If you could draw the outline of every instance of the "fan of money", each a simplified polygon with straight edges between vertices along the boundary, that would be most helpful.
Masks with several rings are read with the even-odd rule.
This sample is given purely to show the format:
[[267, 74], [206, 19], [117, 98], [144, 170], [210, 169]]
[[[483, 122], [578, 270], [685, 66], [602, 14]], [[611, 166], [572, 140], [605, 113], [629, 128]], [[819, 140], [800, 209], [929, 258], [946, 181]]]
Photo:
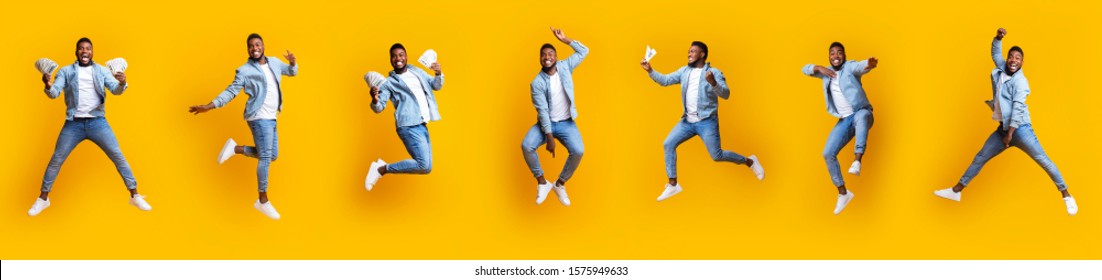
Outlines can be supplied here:
[[36, 61], [35, 66], [38, 71], [44, 75], [48, 75], [54, 71], [58, 67], [57, 63], [47, 58], [41, 58]]
[[431, 67], [432, 64], [437, 62], [437, 53], [432, 49], [427, 49], [418, 60], [423, 66], [427, 67]]
[[115, 58], [108, 61], [106, 62], [107, 66], [112, 73], [118, 73], [125, 72], [126, 69], [128, 65], [125, 59], [121, 58]]
[[364, 80], [372, 87], [376, 87], [376, 88], [381, 86], [385, 79], [385, 77], [379, 73], [374, 71], [371, 71], [364, 75]]

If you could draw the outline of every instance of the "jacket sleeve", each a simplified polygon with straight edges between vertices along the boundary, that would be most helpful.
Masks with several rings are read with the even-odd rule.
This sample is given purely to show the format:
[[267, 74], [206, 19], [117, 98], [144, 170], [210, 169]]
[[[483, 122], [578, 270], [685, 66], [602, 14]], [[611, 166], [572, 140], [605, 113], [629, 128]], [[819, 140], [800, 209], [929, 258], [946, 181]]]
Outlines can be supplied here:
[[1002, 55], [1002, 41], [998, 39], [993, 39], [991, 46], [991, 53], [992, 59], [996, 67], [997, 68], [1001, 69], [1005, 67], [1005, 61]]
[[96, 70], [101, 73], [103, 79], [103, 83], [113, 95], [120, 95], [129, 87], [129, 83], [119, 86], [120, 82], [112, 75], [111, 75], [109, 70], [103, 69], [97, 67]]
[[297, 63], [293, 66], [290, 65], [286, 63], [282, 63], [280, 60], [281, 64], [281, 74], [285, 76], [288, 76], [292, 77], [297, 76], [298, 70], [298, 63]]
[[871, 71], [871, 69], [867, 70], [865, 69], [868, 65], [868, 60], [863, 60], [859, 61], [855, 61], [854, 63], [849, 63], [850, 71], [852, 74], [853, 72], [855, 76], [861, 76]]
[[538, 121], [542, 132], [545, 134], [549, 134], [552, 132], [552, 128], [549, 111], [549, 106], [546, 97], [547, 87], [541, 83], [534, 82], [530, 85], [532, 102], [537, 112]]
[[62, 68], [62, 70], [58, 70], [55, 76], [54, 81], [52, 85], [49, 89], [45, 89], [45, 93], [50, 99], [54, 99], [58, 97], [61, 93], [63, 91], [64, 87], [67, 82], [67, 77], [63, 73], [66, 68]]
[[[444, 77], [442, 73], [440, 74], [442, 75], [433, 75], [430, 80], [431, 82], [431, 86], [434, 91], [438, 91], [441, 90], [444, 84]], [[428, 76], [427, 72], [425, 76]]]
[[216, 108], [220, 108], [226, 105], [230, 101], [235, 98], [242, 89], [244, 85], [244, 77], [240, 69], [236, 70], [234, 79], [229, 86], [212, 101]]
[[815, 73], [814, 69], [815, 65], [816, 64], [806, 64], [802, 69], [803, 74], [805, 75], [814, 77], [819, 78], [823, 78], [822, 74]]
[[728, 87], [725, 77], [723, 73], [717, 69], [711, 68], [713, 72], [714, 77], [716, 81], [716, 86], [713, 87], [713, 92], [718, 96], [724, 99], [728, 99], [730, 95], [730, 90]]
[[1010, 127], [1016, 128], [1026, 122], [1027, 110], [1026, 99], [1030, 92], [1028, 81], [1021, 79], [1015, 82], [1015, 87], [1012, 98], [1012, 106], [1010, 120]]
[[682, 73], [686, 67], [683, 67], [668, 75], [663, 74], [655, 70], [654, 70], [649, 73], [650, 78], [660, 85], [663, 86], [667, 86], [681, 83], [681, 79]]
[[384, 83], [379, 89], [379, 93], [376, 102], [370, 104], [372, 110], [376, 113], [381, 113], [385, 108], [391, 94], [391, 91], [388, 83], [384, 82]]
[[570, 45], [573, 49], [574, 53], [569, 56], [564, 62], [566, 63], [569, 68], [571, 72], [581, 63], [588, 54], [589, 49], [578, 41], [574, 40]]

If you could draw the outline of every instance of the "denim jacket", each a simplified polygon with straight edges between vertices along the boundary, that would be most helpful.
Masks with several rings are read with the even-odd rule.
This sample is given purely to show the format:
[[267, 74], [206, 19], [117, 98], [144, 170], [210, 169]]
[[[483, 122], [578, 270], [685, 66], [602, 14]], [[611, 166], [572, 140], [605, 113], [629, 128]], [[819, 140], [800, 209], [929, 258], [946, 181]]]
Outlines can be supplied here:
[[[281, 82], [282, 76], [296, 76], [298, 71], [298, 64], [291, 66], [272, 56], [268, 56], [266, 65], [262, 65], [257, 62], [249, 59], [246, 64], [237, 68], [233, 82], [221, 93], [212, 102], [216, 108], [221, 108], [237, 96], [243, 88], [248, 97], [244, 113], [245, 120], [258, 113], [264, 102], [267, 92], [267, 84], [266, 77], [263, 71], [271, 71], [273, 72], [279, 95], [278, 111], [282, 111], [282, 99]], [[269, 67], [265, 70], [263, 67]]]
[[[569, 111], [572, 118], [577, 118], [578, 114], [575, 106], [574, 95], [574, 85], [572, 77], [572, 72], [583, 60], [587, 56], [589, 49], [578, 41], [574, 41], [569, 45], [576, 51], [566, 59], [557, 62], [556, 67], [566, 96], [569, 101], [570, 106]], [[541, 70], [530, 84], [532, 102], [537, 112], [537, 119], [544, 134], [551, 134], [551, 124], [549, 103], [551, 105], [550, 82], [550, 76]]]
[[1006, 62], [1002, 56], [1002, 44], [1001, 40], [996, 39], [992, 41], [991, 52], [992, 58], [996, 68], [991, 72], [993, 95], [998, 94], [993, 102], [997, 101], [1002, 109], [1001, 115], [1002, 129], [1007, 130], [1031, 123], [1030, 114], [1026, 103], [1026, 99], [1030, 92], [1029, 84], [1021, 68], [1016, 72], [1004, 83], [999, 83], [1000, 77], [1005, 71]]
[[[844, 63], [841, 70], [836, 72], [836, 74], [842, 94], [852, 107], [854, 112], [863, 109], [872, 110], [872, 106], [869, 101], [863, 88], [861, 81], [863, 75], [869, 73], [865, 69], [868, 63], [867, 60], [861, 61], [855, 61], [851, 60]], [[812, 76], [822, 79], [825, 96], [827, 110], [829, 114], [838, 118], [843, 116], [838, 112], [831, 96], [830, 83], [831, 78], [822, 74], [818, 74], [814, 72], [815, 64], [806, 64], [802, 70], [805, 75]]]
[[[711, 116], [716, 112], [718, 105], [718, 98], [728, 99], [730, 95], [730, 91], [727, 85], [725, 77], [720, 70], [710, 67], [710, 62], [705, 64], [704, 71], [712, 73], [717, 83], [714, 87], [708, 82], [704, 73], [700, 74], [697, 115], [702, 120]], [[665, 86], [676, 84], [681, 84], [681, 95], [683, 104], [687, 104], [685, 101], [687, 95], [689, 75], [692, 69], [690, 66], [683, 66], [676, 71], [667, 75], [654, 71], [649, 72], [650, 78], [660, 85]], [[683, 113], [682, 118], [686, 118], [687, 110], [683, 105]]]
[[[378, 101], [369, 105], [375, 113], [380, 113], [385, 109], [387, 101], [393, 101], [395, 109], [395, 117], [396, 127], [402, 127], [413, 126], [425, 123], [421, 116], [420, 108], [413, 93], [401, 79], [396, 72], [390, 71], [385, 81], [379, 88]], [[434, 91], [441, 90], [444, 82], [444, 75], [436, 76], [431, 76], [420, 68], [413, 66], [407, 65], [407, 71], [417, 76], [422, 88], [426, 95], [430, 116], [430, 121], [438, 121], [441, 119], [436, 102]]]
[[[79, 98], [77, 89], [79, 85], [78, 72], [79, 63], [72, 63], [74, 64], [59, 69], [54, 78], [54, 82], [50, 88], [44, 90], [47, 96], [52, 99], [57, 98], [63, 91], [66, 107], [66, 120], [72, 120], [77, 110]], [[109, 89], [112, 94], [116, 95], [120, 95], [127, 89], [129, 84], [119, 87], [119, 82], [106, 67], [91, 62], [94, 74], [93, 81], [93, 86], [101, 104], [90, 112], [91, 116], [101, 117], [105, 115], [105, 98], [106, 94], [105, 87]]]

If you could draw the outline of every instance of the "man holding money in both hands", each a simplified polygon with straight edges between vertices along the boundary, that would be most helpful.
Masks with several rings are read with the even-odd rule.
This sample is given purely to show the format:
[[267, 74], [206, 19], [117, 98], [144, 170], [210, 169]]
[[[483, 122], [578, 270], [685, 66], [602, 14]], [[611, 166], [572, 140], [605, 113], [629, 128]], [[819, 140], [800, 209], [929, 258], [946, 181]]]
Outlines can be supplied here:
[[114, 133], [105, 117], [105, 101], [106, 97], [105, 86], [112, 94], [120, 95], [129, 87], [123, 69], [109, 69], [93, 62], [93, 48], [91, 40], [87, 38], [82, 38], [77, 41], [75, 56], [78, 60], [73, 64], [60, 69], [51, 83], [49, 74], [57, 64], [47, 60], [41, 60], [36, 63], [43, 75], [44, 91], [50, 99], [54, 99], [64, 92], [66, 111], [66, 121], [57, 140], [54, 153], [46, 169], [42, 183], [40, 195], [27, 213], [33, 217], [51, 205], [48, 196], [64, 162], [75, 147], [85, 140], [90, 140], [102, 149], [113, 162], [125, 185], [129, 192], [129, 203], [141, 210], [148, 211], [152, 208], [137, 191], [137, 184], [131, 169], [124, 156]]
[[[540, 64], [542, 69], [531, 83], [531, 92], [532, 102], [537, 112], [537, 123], [530, 128], [521, 145], [523, 156], [538, 184], [537, 191], [536, 204], [541, 204], [546, 198], [548, 194], [553, 188], [561, 204], [567, 206], [571, 204], [564, 186], [579, 165], [584, 153], [584, 145], [578, 128], [574, 121], [578, 115], [575, 107], [573, 74], [574, 70], [588, 54], [588, 48], [580, 43], [565, 36], [561, 30], [552, 28], [551, 30], [556, 38], [573, 49], [574, 53], [564, 60], [558, 61], [555, 47], [549, 43], [543, 44], [540, 49]], [[546, 143], [546, 150], [555, 156], [555, 138], [565, 146], [569, 154], [558, 179], [553, 185], [544, 178], [537, 153], [538, 147]]]
[[683, 191], [677, 180], [676, 165], [676, 147], [695, 136], [699, 136], [714, 161], [722, 161], [745, 165], [750, 168], [759, 180], [764, 180], [764, 169], [755, 155], [746, 157], [721, 148], [720, 133], [718, 122], [718, 97], [726, 99], [731, 95], [723, 74], [720, 70], [710, 67], [710, 63], [706, 62], [708, 55], [708, 46], [701, 41], [693, 41], [689, 49], [687, 65], [668, 75], [654, 71], [646, 59], [641, 62], [642, 69], [649, 73], [650, 78], [663, 87], [681, 83], [681, 96], [683, 103], [683, 115], [664, 141], [666, 170], [669, 180], [657, 201], [662, 201]]
[[232, 138], [228, 139], [218, 156], [219, 165], [235, 154], [240, 154], [258, 159], [257, 174], [259, 199], [253, 204], [256, 209], [271, 219], [280, 219], [280, 215], [269, 200], [267, 194], [270, 163], [278, 158], [277, 116], [282, 109], [282, 97], [281, 82], [282, 76], [297, 76], [298, 70], [295, 55], [287, 51], [284, 57], [289, 62], [285, 63], [274, 57], [265, 56], [264, 42], [261, 36], [254, 33], [247, 37], [247, 51], [249, 58], [246, 64], [237, 68], [233, 82], [211, 102], [205, 105], [189, 106], [189, 112], [196, 114], [203, 113], [216, 108], [221, 108], [237, 96], [243, 88], [248, 96], [244, 116], [252, 133], [255, 146], [239, 146]]
[[395, 109], [394, 115], [397, 133], [412, 158], [390, 164], [380, 159], [372, 163], [365, 181], [365, 187], [369, 192], [382, 176], [390, 173], [401, 174], [429, 174], [432, 169], [432, 151], [427, 122], [441, 120], [434, 93], [443, 88], [444, 78], [440, 66], [436, 61], [434, 50], [431, 55], [425, 54], [420, 61], [434, 71], [434, 77], [417, 67], [407, 66], [407, 55], [405, 47], [398, 42], [389, 47], [390, 61], [393, 69], [380, 86], [370, 86], [371, 101], [370, 106], [375, 113], [380, 113], [385, 109], [387, 101], [393, 101]]

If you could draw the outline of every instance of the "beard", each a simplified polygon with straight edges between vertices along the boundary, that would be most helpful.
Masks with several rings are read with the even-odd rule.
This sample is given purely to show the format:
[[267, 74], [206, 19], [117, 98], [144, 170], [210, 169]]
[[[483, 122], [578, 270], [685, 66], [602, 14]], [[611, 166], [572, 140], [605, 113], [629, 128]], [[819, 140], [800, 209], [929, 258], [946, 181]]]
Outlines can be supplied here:
[[843, 56], [840, 60], [840, 61], [839, 65], [835, 66], [831, 62], [831, 68], [836, 71], [840, 71], [844, 65], [846, 61], [846, 58], [844, 57]]
[[547, 67], [541, 67], [541, 70], [545, 72], [549, 71], [557, 66], [557, 61], [551, 64], [551, 66]]

